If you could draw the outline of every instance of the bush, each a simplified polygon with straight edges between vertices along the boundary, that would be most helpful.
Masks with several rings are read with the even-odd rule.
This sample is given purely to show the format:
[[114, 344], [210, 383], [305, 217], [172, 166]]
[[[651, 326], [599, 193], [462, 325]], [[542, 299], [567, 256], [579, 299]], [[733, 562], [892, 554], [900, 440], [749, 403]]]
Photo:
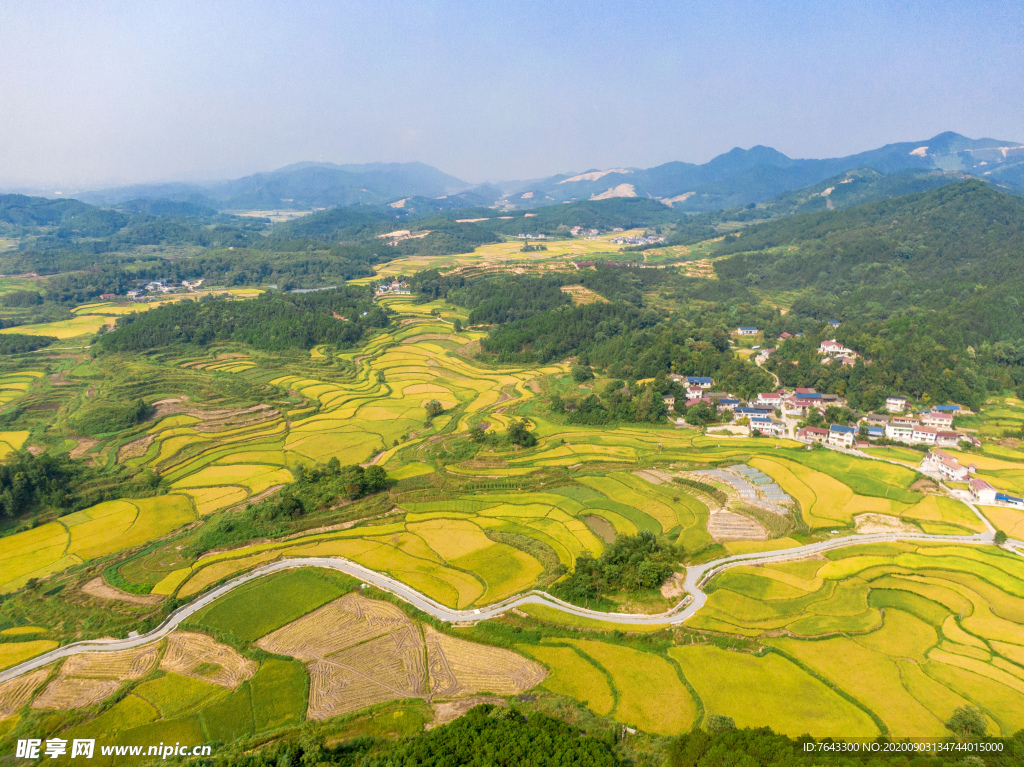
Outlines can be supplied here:
[[427, 419], [430, 420], [444, 412], [444, 407], [437, 399], [431, 399], [426, 403], [425, 407]]

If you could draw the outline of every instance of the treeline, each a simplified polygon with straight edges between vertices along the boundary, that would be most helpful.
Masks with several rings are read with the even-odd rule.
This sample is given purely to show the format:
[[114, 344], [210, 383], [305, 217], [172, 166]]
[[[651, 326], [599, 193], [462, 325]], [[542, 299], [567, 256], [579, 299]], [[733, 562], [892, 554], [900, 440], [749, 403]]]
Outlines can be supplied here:
[[891, 765], [902, 767], [1017, 767], [1024, 759], [1024, 730], [1002, 740], [973, 733], [958, 733], [937, 744], [945, 748], [926, 752], [885, 749], [895, 741], [883, 736], [872, 742], [851, 744], [859, 748], [843, 749], [843, 741], [828, 739], [817, 741], [807, 734], [796, 739], [774, 733], [770, 728], [738, 729], [728, 716], [708, 715], [703, 728], [650, 744], [642, 738], [638, 743], [618, 725], [604, 720], [573, 717], [572, 724], [538, 712], [525, 713], [514, 701], [509, 707], [487, 704], [477, 706], [454, 721], [398, 739], [362, 734], [340, 740], [327, 741], [328, 730], [311, 721], [300, 730], [259, 744], [243, 740], [220, 750], [216, 756], [192, 760], [201, 767], [279, 767], [283, 765], [357, 767], [393, 767], [409, 765], [420, 767], [489, 767], [493, 765], [524, 767], [616, 767], [620, 765], [663, 764], [668, 767], [879, 767]]
[[274, 290], [253, 300], [235, 301], [211, 297], [198, 301], [182, 301], [139, 313], [119, 317], [115, 329], [101, 337], [98, 342], [102, 351], [137, 352], [174, 344], [189, 344], [201, 346], [220, 341], [233, 340], [264, 350], [308, 349], [318, 344], [349, 346], [360, 341], [368, 329], [387, 327], [390, 321], [387, 311], [373, 303], [368, 288], [342, 287], [336, 289], [303, 294], [282, 294]]
[[13, 333], [11, 334], [0, 334], [0, 355], [9, 355], [27, 353], [48, 346], [59, 339], [49, 336], [33, 336]]
[[148, 471], [129, 477], [121, 470], [111, 473], [64, 456], [54, 456], [47, 453], [36, 456], [24, 450], [9, 455], [0, 465], [0, 519], [7, 521], [24, 519], [48, 510], [66, 514], [114, 498], [151, 494], [159, 484], [159, 477]]

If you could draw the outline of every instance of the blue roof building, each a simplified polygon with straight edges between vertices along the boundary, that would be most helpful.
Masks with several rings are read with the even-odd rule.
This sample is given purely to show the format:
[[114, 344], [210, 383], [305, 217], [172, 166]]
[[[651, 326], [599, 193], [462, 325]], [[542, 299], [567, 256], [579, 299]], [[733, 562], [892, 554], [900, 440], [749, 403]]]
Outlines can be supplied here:
[[957, 405], [941, 405], [933, 407], [933, 410], [940, 412], [958, 412], [961, 408]]

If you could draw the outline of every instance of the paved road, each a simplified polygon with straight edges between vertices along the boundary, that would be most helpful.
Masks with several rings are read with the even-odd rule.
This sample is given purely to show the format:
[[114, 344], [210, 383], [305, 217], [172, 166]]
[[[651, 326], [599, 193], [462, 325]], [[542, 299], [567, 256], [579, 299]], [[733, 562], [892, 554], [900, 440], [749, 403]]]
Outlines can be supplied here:
[[[684, 586], [686, 596], [670, 610], [656, 615], [609, 613], [578, 607], [543, 592], [531, 591], [479, 609], [461, 610], [450, 608], [435, 601], [397, 580], [340, 557], [304, 558], [281, 560], [259, 567], [224, 584], [176, 610], [157, 628], [146, 634], [126, 639], [91, 640], [67, 645], [29, 660], [0, 673], [0, 683], [68, 656], [88, 652], [109, 652], [128, 649], [160, 640], [169, 634], [181, 623], [219, 598], [240, 586], [270, 573], [300, 567], [320, 567], [338, 570], [396, 596], [437, 619], [452, 623], [492, 619], [512, 609], [526, 605], [544, 605], [574, 616], [627, 625], [680, 624], [694, 615], [708, 600], [701, 587], [713, 575], [732, 566], [799, 559], [836, 548], [883, 542], [918, 540], [993, 546], [993, 533], [962, 536], [919, 534], [882, 534], [849, 536], [778, 551], [737, 555], [687, 568]], [[1024, 542], [1010, 541], [1016, 552]]]

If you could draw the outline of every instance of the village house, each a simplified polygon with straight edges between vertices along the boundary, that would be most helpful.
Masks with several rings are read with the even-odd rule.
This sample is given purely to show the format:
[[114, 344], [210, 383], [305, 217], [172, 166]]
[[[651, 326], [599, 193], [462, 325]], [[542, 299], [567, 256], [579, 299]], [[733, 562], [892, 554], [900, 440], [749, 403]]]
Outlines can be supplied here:
[[128, 290], [127, 293], [127, 298], [134, 301], [139, 298], [142, 294], [142, 292], [138, 290]]
[[773, 412], [773, 409], [766, 409], [747, 406], [749, 407], [736, 407], [732, 410], [737, 417], [766, 417]]
[[774, 348], [770, 348], [761, 351], [757, 354], [755, 360], [757, 364], [764, 364], [775, 350]]
[[835, 339], [822, 341], [819, 346], [819, 354], [831, 356], [855, 356], [855, 352], [849, 349], [837, 341]]
[[798, 439], [810, 442], [824, 443], [828, 437], [829, 431], [823, 428], [808, 426], [797, 430], [796, 435]]
[[736, 398], [732, 397], [725, 397], [719, 399], [719, 406], [724, 409], [728, 409], [731, 410], [735, 408], [740, 404], [740, 400]]
[[935, 444], [937, 436], [937, 430], [931, 427], [917, 425], [912, 427], [911, 442], [918, 444]]
[[952, 427], [953, 422], [953, 418], [952, 414], [948, 413], [932, 411], [928, 411], [921, 414], [920, 420], [923, 425], [933, 427], [940, 429], [947, 429]]
[[100, 295], [100, 299], [105, 300], [110, 300], [115, 298], [116, 294], [107, 292], [109, 293], [104, 293]]
[[870, 440], [876, 440], [885, 437], [885, 426], [866, 426], [869, 441]]
[[784, 393], [782, 392], [772, 392], [768, 393], [759, 393], [756, 400], [758, 404], [768, 405], [774, 407], [781, 407], [783, 401]]
[[888, 396], [886, 400], [886, 408], [888, 412], [893, 413], [902, 412], [906, 410], [908, 403], [907, 398], [899, 396]]
[[904, 442], [910, 444], [913, 432], [913, 426], [893, 423], [890, 423], [885, 426], [885, 437], [890, 440]]
[[779, 335], [779, 341], [783, 341], [793, 337], [792, 333], [784, 332]]
[[828, 323], [831, 327], [836, 328], [837, 328], [841, 325], [840, 321], [834, 320], [829, 320]]
[[667, 407], [669, 411], [674, 411], [675, 399], [674, 395], [663, 395], [663, 402]]
[[766, 417], [752, 417], [750, 420], [750, 427], [751, 431], [757, 431], [764, 435], [781, 436], [785, 434], [785, 424]]
[[959, 444], [960, 436], [958, 433], [949, 431], [938, 431], [935, 443], [938, 447], [955, 447]]
[[829, 427], [827, 442], [831, 445], [841, 447], [849, 448], [853, 447], [856, 437], [856, 428], [834, 424]]
[[893, 415], [890, 422], [894, 424], [906, 426], [915, 426], [920, 425], [920, 421], [915, 417], [907, 415]]
[[952, 405], [942, 405], [934, 406], [931, 410], [944, 413], [957, 413], [961, 410], [960, 406], [954, 404]]
[[691, 386], [698, 386], [703, 390], [709, 389], [714, 383], [714, 379], [710, 377], [690, 376], [685, 377], [685, 383]]
[[736, 334], [740, 336], [755, 336], [758, 332], [758, 328], [754, 327], [740, 327], [736, 329]]
[[996, 502], [1002, 503], [1018, 509], [1024, 509], [1024, 499], [1003, 493], [997, 492], [995, 498]]
[[968, 468], [961, 465], [957, 459], [941, 450], [935, 449], [926, 454], [919, 466], [924, 472], [938, 475], [951, 481], [964, 482], [968, 480], [970, 472]]
[[969, 487], [971, 496], [974, 501], [978, 503], [992, 503], [996, 501], [997, 491], [988, 481], [975, 477], [969, 480]]

